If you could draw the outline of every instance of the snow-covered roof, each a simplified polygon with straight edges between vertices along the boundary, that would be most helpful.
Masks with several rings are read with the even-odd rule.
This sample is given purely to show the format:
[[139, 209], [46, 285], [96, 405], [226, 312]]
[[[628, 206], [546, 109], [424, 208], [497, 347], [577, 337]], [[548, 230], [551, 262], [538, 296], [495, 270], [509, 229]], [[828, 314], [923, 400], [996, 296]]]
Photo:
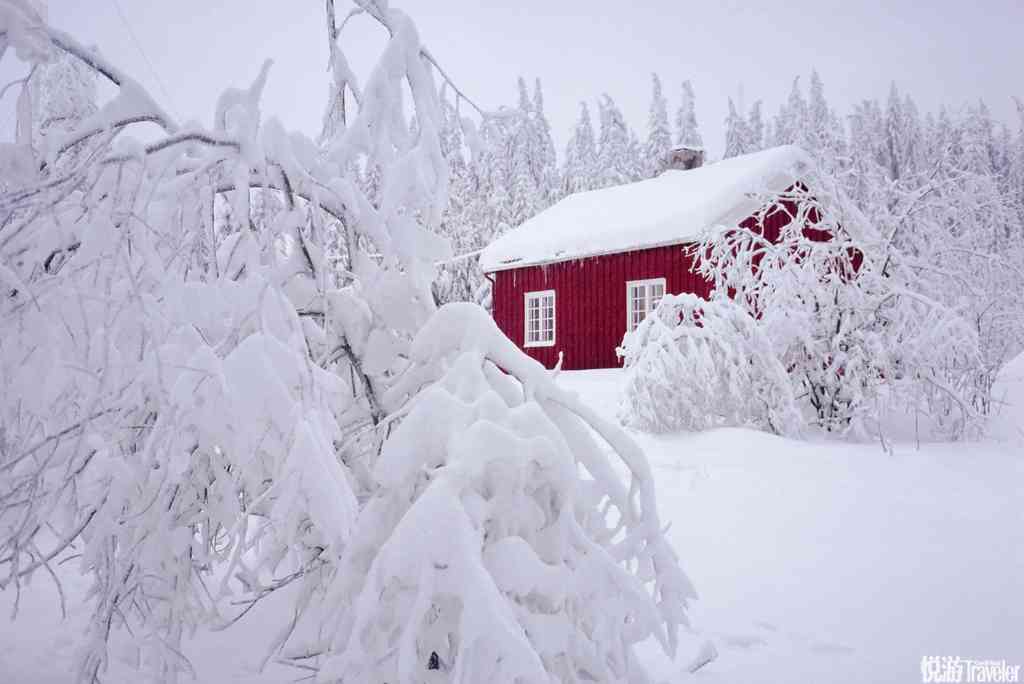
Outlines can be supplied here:
[[811, 162], [805, 152], [794, 146], [781, 146], [721, 161], [690, 170], [669, 170], [654, 178], [624, 185], [570, 195], [499, 238], [481, 252], [481, 266], [486, 273], [496, 271], [685, 242], [709, 226], [734, 224], [759, 209], [755, 195], [783, 191], [804, 175]]

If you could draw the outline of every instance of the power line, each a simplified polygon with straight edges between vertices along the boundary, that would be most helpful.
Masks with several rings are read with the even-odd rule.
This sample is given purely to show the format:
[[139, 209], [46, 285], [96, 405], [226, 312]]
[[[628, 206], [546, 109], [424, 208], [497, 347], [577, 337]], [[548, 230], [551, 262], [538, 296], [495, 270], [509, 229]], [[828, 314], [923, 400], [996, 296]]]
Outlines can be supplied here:
[[[118, 0], [111, 0], [121, 20], [129, 34], [137, 50], [142, 57], [147, 66], [150, 73], [166, 100], [168, 104], [174, 110], [178, 110], [175, 106], [172, 98], [150, 59], [147, 54], [126, 16]], [[176, 117], [179, 113], [175, 111]]]

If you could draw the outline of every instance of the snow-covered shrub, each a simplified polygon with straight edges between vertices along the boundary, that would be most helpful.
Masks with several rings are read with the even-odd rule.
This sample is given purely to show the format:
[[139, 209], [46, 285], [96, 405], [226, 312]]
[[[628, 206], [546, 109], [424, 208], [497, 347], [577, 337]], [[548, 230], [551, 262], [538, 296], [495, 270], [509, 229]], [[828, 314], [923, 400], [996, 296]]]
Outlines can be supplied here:
[[802, 421], [787, 372], [777, 356], [772, 341], [746, 309], [723, 295], [707, 301], [691, 294], [665, 295], [654, 312], [632, 332], [627, 334], [619, 351], [628, 373], [622, 418], [629, 424], [650, 432], [705, 429], [723, 425], [740, 426], [747, 425], [770, 430], [779, 434], [795, 434], [800, 430]]
[[[697, 271], [713, 282], [717, 293], [729, 293], [757, 322], [792, 382], [794, 397], [810, 409], [814, 425], [830, 431], [854, 431], [864, 436], [877, 434], [879, 413], [897, 402], [930, 413], [952, 436], [970, 433], [977, 421], [970, 378], [981, 366], [978, 338], [963, 314], [932, 298], [919, 272], [910, 267], [911, 259], [883, 234], [884, 224], [868, 218], [849, 201], [833, 177], [822, 174], [809, 160], [802, 171], [806, 184], [796, 182], [787, 192], [760, 195], [761, 209], [752, 228], [714, 227], [694, 249]], [[783, 212], [789, 219], [776, 239], [769, 239], [764, 227], [775, 212]]]

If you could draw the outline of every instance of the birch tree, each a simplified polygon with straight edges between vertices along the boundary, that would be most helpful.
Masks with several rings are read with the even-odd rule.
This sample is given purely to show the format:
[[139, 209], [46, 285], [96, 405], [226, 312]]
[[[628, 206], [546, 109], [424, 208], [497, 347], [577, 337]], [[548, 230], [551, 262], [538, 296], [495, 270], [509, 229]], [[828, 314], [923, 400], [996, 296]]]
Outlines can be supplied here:
[[[180, 125], [125, 72], [45, 22], [22, 0], [0, 2], [0, 48], [34, 64], [65, 52], [110, 83], [117, 94], [51, 142], [47, 159], [31, 146], [29, 131], [4, 147], [3, 184], [0, 206], [0, 474], [0, 589], [20, 593], [31, 579], [60, 581], [62, 561], [91, 578], [90, 618], [73, 677], [90, 684], [110, 673], [112, 640], [134, 653], [140, 677], [169, 682], [194, 674], [181, 648], [191, 634], [236, 626], [255, 606], [289, 586], [289, 609], [263, 661], [339, 681], [645, 681], [632, 648], [650, 636], [672, 653], [692, 590], [664, 538], [647, 463], [629, 438], [559, 389], [553, 376], [506, 341], [483, 311], [470, 303], [436, 309], [431, 284], [436, 264], [452, 254], [437, 231], [446, 204], [450, 167], [442, 151], [443, 112], [436, 81], [451, 83], [402, 11], [361, 0], [342, 21], [326, 3], [332, 84], [324, 128], [315, 140], [263, 115], [259, 98], [272, 72], [265, 63], [248, 86], [225, 88], [213, 108], [212, 126]], [[342, 49], [343, 29], [357, 24], [381, 34], [379, 62], [363, 81], [351, 71]], [[148, 144], [130, 138], [141, 123], [163, 131]], [[62, 161], [75, 150], [88, 150], [72, 163]]]

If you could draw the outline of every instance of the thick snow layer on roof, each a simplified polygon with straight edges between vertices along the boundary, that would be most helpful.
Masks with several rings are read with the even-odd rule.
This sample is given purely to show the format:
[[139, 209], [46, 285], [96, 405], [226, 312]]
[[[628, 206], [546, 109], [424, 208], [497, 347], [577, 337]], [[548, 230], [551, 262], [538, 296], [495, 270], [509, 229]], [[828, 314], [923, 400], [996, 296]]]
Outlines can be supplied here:
[[481, 253], [482, 269], [487, 272], [683, 242], [710, 226], [738, 222], [758, 209], [754, 195], [783, 191], [807, 172], [810, 162], [806, 154], [796, 146], [782, 146], [717, 162], [692, 170], [669, 170], [652, 179], [569, 196], [499, 238]]

